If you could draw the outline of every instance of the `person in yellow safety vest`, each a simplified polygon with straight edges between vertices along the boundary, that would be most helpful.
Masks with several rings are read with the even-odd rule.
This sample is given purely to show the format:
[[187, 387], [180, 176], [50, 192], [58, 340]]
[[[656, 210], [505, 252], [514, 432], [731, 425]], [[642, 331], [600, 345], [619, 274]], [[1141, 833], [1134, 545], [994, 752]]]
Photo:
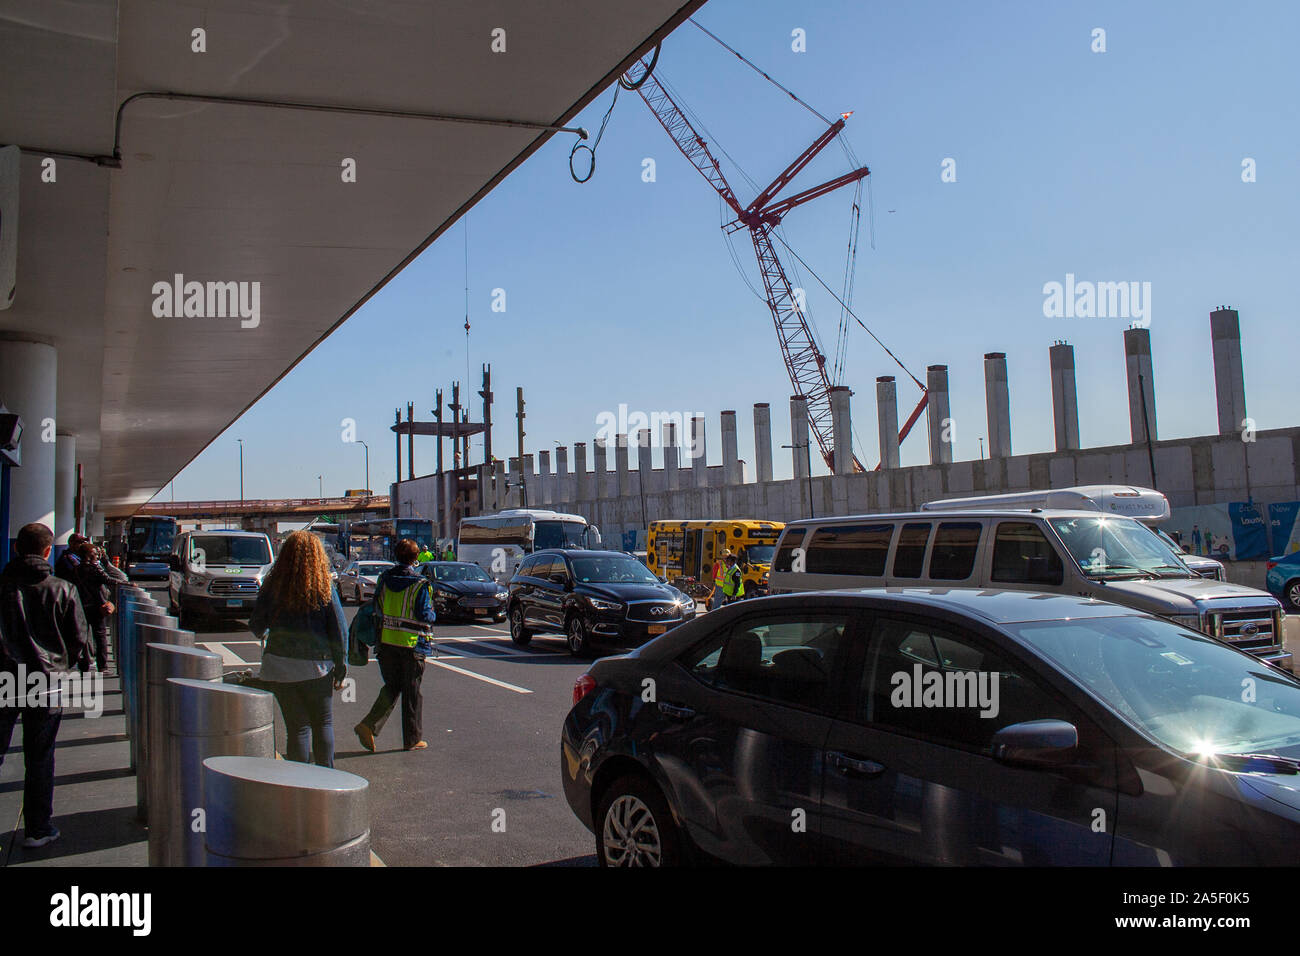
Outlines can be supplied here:
[[397, 564], [383, 573], [376, 584], [374, 600], [379, 637], [376, 653], [383, 684], [376, 701], [366, 716], [354, 729], [363, 747], [371, 752], [375, 750], [375, 739], [401, 697], [403, 741], [406, 750], [422, 750], [428, 747], [422, 736], [422, 696], [420, 687], [425, 666], [424, 659], [433, 646], [433, 624], [436, 619], [431, 584], [416, 568], [420, 545], [409, 539], [401, 539], [393, 549]]
[[723, 604], [729, 604], [744, 597], [744, 584], [743, 573], [738, 565], [736, 555], [727, 550], [725, 558], [726, 565], [723, 575], [722, 590], [724, 595]]
[[719, 557], [715, 562], [713, 568], [713, 589], [709, 596], [707, 607], [709, 611], [722, 606], [724, 593], [723, 588], [726, 558], [733, 554], [728, 548]]
[[433, 553], [426, 547], [422, 544], [418, 545], [419, 550], [416, 559], [417, 563], [424, 563], [428, 561], [432, 561], [434, 557]]

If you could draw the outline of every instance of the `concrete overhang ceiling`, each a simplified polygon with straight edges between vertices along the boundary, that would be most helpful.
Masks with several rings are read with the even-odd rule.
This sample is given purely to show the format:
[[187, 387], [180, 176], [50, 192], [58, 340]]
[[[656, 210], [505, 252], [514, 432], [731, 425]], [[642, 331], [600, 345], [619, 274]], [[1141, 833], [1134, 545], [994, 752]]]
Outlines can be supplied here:
[[[77, 452], [100, 511], [127, 515], [153, 495], [391, 277], [553, 134], [540, 130], [141, 98], [121, 113], [121, 169], [57, 157], [57, 183], [41, 182], [43, 152], [23, 151], [17, 299], [0, 317], [0, 332], [45, 340], [59, 348], [58, 429], [77, 436]], [[165, 91], [519, 120], [562, 126], [704, 0], [0, 0], [0, 144], [87, 155], [112, 154], [118, 105], [141, 91]], [[184, 320], [155, 318], [153, 285], [180, 275], [190, 282], [260, 282], [259, 323], [247, 329], [239, 318]], [[353, 157], [364, 174], [344, 187], [340, 163]], [[192, 52], [192, 30], [205, 30], [207, 53]], [[505, 29], [506, 53], [491, 50], [496, 28]]]

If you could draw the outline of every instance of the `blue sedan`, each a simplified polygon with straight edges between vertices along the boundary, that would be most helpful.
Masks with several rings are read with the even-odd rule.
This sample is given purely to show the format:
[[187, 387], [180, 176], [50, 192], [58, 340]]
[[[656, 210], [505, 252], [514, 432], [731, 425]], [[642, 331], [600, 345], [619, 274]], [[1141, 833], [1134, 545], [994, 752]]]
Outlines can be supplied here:
[[1269, 591], [1282, 602], [1288, 613], [1300, 613], [1300, 550], [1283, 556], [1271, 558], [1267, 564], [1266, 586]]

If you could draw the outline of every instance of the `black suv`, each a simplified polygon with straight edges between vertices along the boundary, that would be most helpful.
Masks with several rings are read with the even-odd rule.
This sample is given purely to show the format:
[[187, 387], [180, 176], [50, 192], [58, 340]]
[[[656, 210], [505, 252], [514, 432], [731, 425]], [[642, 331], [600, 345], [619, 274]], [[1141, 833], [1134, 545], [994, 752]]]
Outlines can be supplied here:
[[585, 655], [594, 642], [637, 646], [695, 617], [694, 599], [660, 580], [632, 555], [618, 551], [542, 550], [525, 557], [510, 583], [507, 605], [512, 640], [516, 645], [526, 646], [536, 632], [565, 634], [570, 652], [576, 656]]

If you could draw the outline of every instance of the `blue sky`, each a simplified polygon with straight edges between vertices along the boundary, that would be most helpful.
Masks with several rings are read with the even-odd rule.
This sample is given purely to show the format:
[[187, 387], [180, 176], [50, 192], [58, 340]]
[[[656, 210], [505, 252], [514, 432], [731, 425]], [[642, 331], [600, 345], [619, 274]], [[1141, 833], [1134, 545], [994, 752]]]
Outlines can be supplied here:
[[[1016, 454], [1053, 448], [1047, 347], [1060, 338], [1075, 345], [1083, 445], [1129, 441], [1121, 318], [1045, 319], [1043, 285], [1072, 273], [1081, 280], [1150, 282], [1158, 432], [1163, 439], [1216, 431], [1208, 313], [1222, 303], [1241, 310], [1248, 412], [1261, 429], [1297, 425], [1294, 401], [1300, 154], [1294, 38], [1300, 34], [1300, 5], [1286, 3], [790, 2], [711, 0], [696, 18], [826, 115], [853, 110], [845, 135], [870, 170], [875, 248], [864, 213], [854, 310], [921, 379], [928, 364], [949, 365], [957, 459], [978, 457], [985, 426], [982, 355], [1007, 352]], [[593, 438], [599, 413], [619, 408], [705, 413], [711, 464], [720, 462], [718, 413], [738, 410], [741, 457], [752, 463], [752, 404], [771, 402], [774, 447], [789, 442], [788, 383], [768, 310], [738, 274], [721, 233], [717, 195], [679, 153], [637, 96], [622, 92], [598, 151], [597, 173], [583, 186], [569, 180], [569, 136], [557, 136], [469, 213], [470, 386], [477, 391], [480, 363], [491, 362], [497, 402], [496, 454], [514, 453], [513, 389], [525, 388], [529, 452]], [[364, 451], [340, 442], [340, 421], [352, 417], [370, 447], [371, 487], [383, 493], [394, 476], [392, 413], [411, 399], [428, 419], [435, 387], [466, 380], [464, 234], [459, 223], [336, 332], [175, 479], [176, 500], [238, 497], [238, 437], [244, 439], [247, 497], [310, 496], [364, 484]], [[818, 121], [687, 23], [666, 41], [658, 68], [750, 177], [765, 184], [822, 131]], [[791, 246], [834, 288], [843, 280], [850, 189], [795, 209], [784, 225]], [[897, 372], [901, 418], [920, 395], [865, 332], [849, 333], [843, 382], [854, 389], [855, 452], [870, 466], [876, 462], [874, 380]], [[825, 352], [833, 354], [839, 307], [805, 274], [809, 308]], [[351, 360], [382, 342], [401, 342], [398, 374], [367, 374]], [[796, 181], [791, 192], [848, 170], [844, 153], [832, 146]], [[749, 283], [759, 287], [752, 247], [742, 232], [732, 242]], [[904, 465], [927, 460], [923, 425], [903, 446]], [[578, 121], [594, 131], [609, 105], [610, 89]], [[417, 472], [432, 471], [434, 443], [417, 440]], [[724, 169], [743, 203], [754, 191], [725, 159]], [[490, 311], [492, 289], [506, 289], [506, 312]], [[776, 476], [790, 475], [789, 453], [776, 448]], [[1106, 30], [1106, 53], [1091, 52], [1093, 29]], [[1242, 160], [1256, 161], [1257, 182], [1242, 183]], [[955, 159], [957, 182], [940, 181], [945, 158]], [[794, 29], [806, 31], [806, 53], [791, 50]], [[655, 182], [641, 181], [645, 158], [655, 159]], [[339, 388], [339, 366], [357, 368]]]

